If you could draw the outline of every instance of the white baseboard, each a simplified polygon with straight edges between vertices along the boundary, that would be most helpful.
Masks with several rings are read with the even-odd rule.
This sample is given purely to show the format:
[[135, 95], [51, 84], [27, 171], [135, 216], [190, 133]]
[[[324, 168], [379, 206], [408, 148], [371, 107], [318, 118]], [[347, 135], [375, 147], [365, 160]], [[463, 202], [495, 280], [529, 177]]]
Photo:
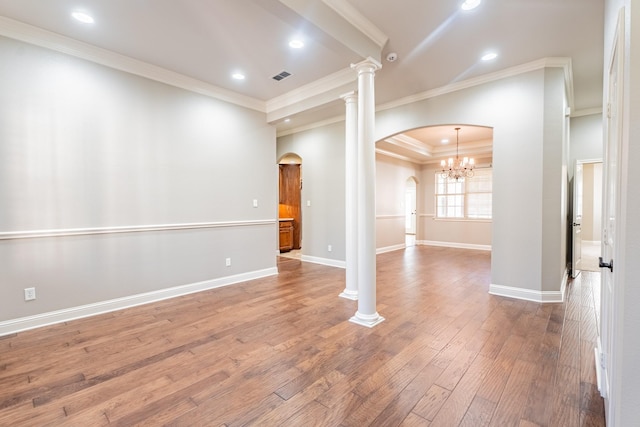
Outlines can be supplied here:
[[0, 322], [0, 336], [87, 317], [159, 301], [184, 295], [216, 288], [278, 274], [277, 267], [260, 270], [195, 283], [114, 299], [70, 308], [26, 317]]
[[314, 263], [328, 266], [342, 268], [346, 268], [346, 262], [344, 261], [337, 260], [318, 257], [306, 255], [302, 255], [301, 258], [302, 261]]
[[538, 291], [520, 288], [491, 284], [490, 286], [489, 293], [493, 295], [518, 299], [542, 303], [557, 303], [563, 301], [563, 295], [562, 291]]
[[464, 243], [450, 242], [438, 241], [420, 240], [415, 242], [417, 245], [421, 245], [441, 247], [446, 247], [464, 249], [469, 249], [489, 251], [492, 249], [491, 245], [472, 244]]
[[406, 248], [406, 244], [401, 244], [395, 245], [379, 248], [376, 249], [376, 254], [380, 254], [404, 249]]
[[565, 268], [559, 291], [540, 291], [507, 286], [492, 284], [490, 284], [489, 293], [493, 295], [506, 297], [542, 303], [559, 303], [564, 302], [564, 298], [569, 276], [569, 270]]

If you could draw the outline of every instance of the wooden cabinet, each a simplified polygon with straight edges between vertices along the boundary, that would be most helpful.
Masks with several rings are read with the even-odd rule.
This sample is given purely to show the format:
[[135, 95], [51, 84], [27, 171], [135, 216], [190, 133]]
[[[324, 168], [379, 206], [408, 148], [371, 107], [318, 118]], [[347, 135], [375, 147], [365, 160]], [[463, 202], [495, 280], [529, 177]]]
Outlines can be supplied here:
[[280, 219], [279, 224], [279, 246], [280, 252], [287, 252], [293, 249], [293, 219]]

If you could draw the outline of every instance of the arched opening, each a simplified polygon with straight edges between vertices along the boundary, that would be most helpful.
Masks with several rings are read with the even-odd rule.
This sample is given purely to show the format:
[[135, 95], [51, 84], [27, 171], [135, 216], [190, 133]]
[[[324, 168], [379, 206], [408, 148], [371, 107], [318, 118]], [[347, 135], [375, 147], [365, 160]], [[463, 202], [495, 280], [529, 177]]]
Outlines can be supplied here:
[[[377, 203], [377, 230], [381, 237], [378, 242], [378, 252], [415, 245], [425, 245], [472, 249], [491, 250], [492, 228], [492, 175], [493, 153], [493, 127], [459, 124], [446, 124], [410, 129], [384, 138], [376, 143]], [[467, 157], [474, 159], [473, 177], [456, 179], [452, 184], [442, 174], [442, 160], [448, 167], [449, 159], [455, 162], [456, 157], [462, 158]], [[387, 208], [394, 203], [401, 208], [393, 213]], [[393, 221], [392, 216], [403, 222], [403, 226]]]
[[302, 158], [296, 154], [292, 153], [287, 153], [278, 160], [279, 172], [279, 201], [278, 206], [279, 228], [279, 249], [280, 253], [290, 253], [294, 251], [293, 255], [299, 255], [296, 251], [301, 250], [302, 238], [302, 224], [301, 201], [302, 177], [301, 167], [302, 165]]

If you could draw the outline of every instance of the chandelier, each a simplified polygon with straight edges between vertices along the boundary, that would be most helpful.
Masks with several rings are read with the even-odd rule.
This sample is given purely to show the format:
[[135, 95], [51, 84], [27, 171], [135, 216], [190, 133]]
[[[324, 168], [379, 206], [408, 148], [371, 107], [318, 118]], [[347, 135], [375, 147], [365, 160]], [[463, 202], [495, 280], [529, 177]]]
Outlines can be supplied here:
[[442, 178], [454, 179], [457, 181], [462, 178], [468, 177], [469, 178], [474, 175], [473, 170], [475, 164], [473, 158], [465, 157], [461, 159], [458, 154], [459, 148], [459, 133], [460, 127], [455, 127], [456, 135], [456, 158], [449, 158], [448, 161], [442, 160], [441, 165], [442, 168], [441, 173]]

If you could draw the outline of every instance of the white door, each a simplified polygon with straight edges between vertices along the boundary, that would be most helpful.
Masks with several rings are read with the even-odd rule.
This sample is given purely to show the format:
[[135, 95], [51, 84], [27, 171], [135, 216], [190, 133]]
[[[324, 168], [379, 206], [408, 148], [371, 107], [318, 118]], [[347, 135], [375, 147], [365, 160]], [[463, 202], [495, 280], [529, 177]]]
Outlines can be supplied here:
[[601, 393], [605, 399], [605, 405], [607, 417], [613, 412], [610, 406], [610, 381], [612, 377], [613, 362], [614, 318], [616, 310], [615, 297], [616, 270], [614, 264], [616, 248], [617, 218], [619, 202], [619, 196], [618, 191], [620, 179], [619, 174], [622, 120], [622, 90], [623, 58], [620, 53], [621, 49], [620, 45], [624, 36], [623, 20], [619, 18], [609, 71], [609, 81], [606, 119], [605, 146], [603, 169], [603, 217], [601, 275], [601, 313], [599, 333], [597, 366], [599, 373], [599, 385]]
[[405, 234], [416, 234], [416, 220], [417, 210], [416, 197], [416, 182], [411, 178], [409, 178], [406, 183], [405, 198]]
[[583, 165], [578, 161], [576, 161], [574, 172], [573, 214], [572, 235], [573, 239], [572, 256], [572, 277], [576, 278], [582, 268], [582, 229], [583, 203]]

